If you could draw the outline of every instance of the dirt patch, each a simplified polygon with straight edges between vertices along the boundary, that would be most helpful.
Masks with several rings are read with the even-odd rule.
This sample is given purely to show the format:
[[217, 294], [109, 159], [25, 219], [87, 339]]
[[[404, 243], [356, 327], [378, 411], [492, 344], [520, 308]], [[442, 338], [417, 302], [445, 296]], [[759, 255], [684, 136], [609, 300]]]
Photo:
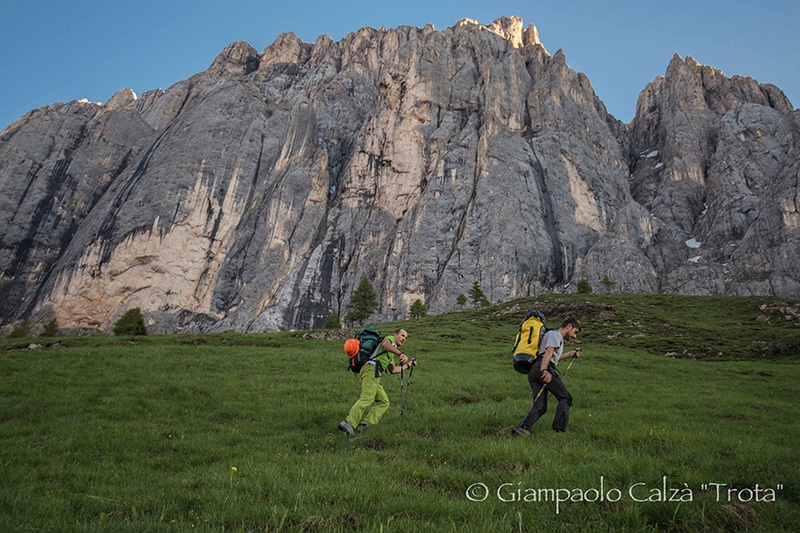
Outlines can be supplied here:
[[480, 393], [472, 391], [467, 395], [461, 395], [449, 400], [446, 400], [446, 403], [452, 406], [458, 404], [469, 404], [474, 403], [480, 401]]

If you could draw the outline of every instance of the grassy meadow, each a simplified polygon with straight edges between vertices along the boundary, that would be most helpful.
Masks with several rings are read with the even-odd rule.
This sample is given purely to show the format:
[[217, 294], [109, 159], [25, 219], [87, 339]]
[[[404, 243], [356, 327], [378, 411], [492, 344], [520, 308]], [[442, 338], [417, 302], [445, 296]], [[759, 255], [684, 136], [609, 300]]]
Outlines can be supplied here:
[[[358, 379], [347, 368], [342, 344], [348, 332], [305, 331], [272, 333], [0, 340], [0, 531], [292, 531], [458, 532], [609, 531], [800, 531], [800, 322], [798, 302], [763, 298], [602, 295], [548, 296], [377, 326], [387, 334], [399, 325], [410, 332], [404, 351], [420, 360], [409, 385], [404, 416], [400, 417], [400, 376], [382, 377], [392, 405], [380, 424], [350, 441], [337, 427], [359, 394]], [[550, 430], [555, 403], [534, 427], [530, 439], [509, 437], [531, 403], [526, 377], [511, 370], [510, 352], [517, 325], [530, 307], [545, 310], [551, 328], [572, 313], [583, 321], [582, 356], [563, 378], [574, 398], [567, 434], [557, 435]]]

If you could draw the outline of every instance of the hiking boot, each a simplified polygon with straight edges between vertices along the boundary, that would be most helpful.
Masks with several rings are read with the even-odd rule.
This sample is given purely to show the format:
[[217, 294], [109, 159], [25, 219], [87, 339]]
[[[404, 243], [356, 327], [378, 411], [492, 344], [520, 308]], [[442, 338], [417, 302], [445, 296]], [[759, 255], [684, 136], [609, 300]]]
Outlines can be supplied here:
[[525, 437], [529, 437], [530, 435], [530, 430], [523, 427], [519, 427], [512, 430], [512, 437], [522, 436]]
[[354, 434], [354, 430], [352, 426], [345, 420], [344, 420], [340, 422], [338, 426], [339, 430], [346, 432], [349, 436]]
[[356, 431], [361, 432], [362, 432], [366, 431], [369, 427], [368, 425], [364, 424], [360, 424], [356, 427]]

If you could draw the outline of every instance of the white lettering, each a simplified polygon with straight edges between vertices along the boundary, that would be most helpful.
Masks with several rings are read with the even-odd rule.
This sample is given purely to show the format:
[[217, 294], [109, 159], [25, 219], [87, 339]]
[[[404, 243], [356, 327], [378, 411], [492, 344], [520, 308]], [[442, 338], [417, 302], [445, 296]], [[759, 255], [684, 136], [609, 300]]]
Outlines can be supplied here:
[[634, 490], [636, 487], [643, 486], [646, 484], [642, 482], [643, 483], [637, 483], [633, 485], [629, 488], [629, 496], [635, 501], [640, 502], [644, 502], [648, 501], [647, 499], [643, 499], [637, 498], [635, 494], [634, 495]]
[[510, 483], [504, 483], [498, 487], [497, 492], [497, 496], [500, 501], [507, 502], [512, 502], [516, 501], [513, 490], [510, 492], [510, 496], [506, 496], [508, 495], [502, 490], [513, 485]]

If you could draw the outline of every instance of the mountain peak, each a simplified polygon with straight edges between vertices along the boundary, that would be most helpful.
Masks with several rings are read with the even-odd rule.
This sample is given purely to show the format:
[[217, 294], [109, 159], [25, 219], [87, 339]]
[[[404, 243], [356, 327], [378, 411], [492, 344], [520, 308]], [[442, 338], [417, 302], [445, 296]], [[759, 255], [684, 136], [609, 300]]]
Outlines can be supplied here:
[[256, 49], [246, 42], [242, 41], [238, 41], [230, 44], [217, 56], [207, 71], [210, 75], [218, 77], [227, 76], [237, 76], [246, 75], [258, 69], [259, 61], [259, 55]]
[[542, 44], [539, 39], [538, 35], [538, 31], [534, 25], [530, 24], [526, 30], [524, 26], [522, 19], [516, 16], [506, 17], [505, 16], [497, 19], [488, 26], [489, 30], [497, 34], [510, 41], [514, 48], [521, 48], [529, 44]]

